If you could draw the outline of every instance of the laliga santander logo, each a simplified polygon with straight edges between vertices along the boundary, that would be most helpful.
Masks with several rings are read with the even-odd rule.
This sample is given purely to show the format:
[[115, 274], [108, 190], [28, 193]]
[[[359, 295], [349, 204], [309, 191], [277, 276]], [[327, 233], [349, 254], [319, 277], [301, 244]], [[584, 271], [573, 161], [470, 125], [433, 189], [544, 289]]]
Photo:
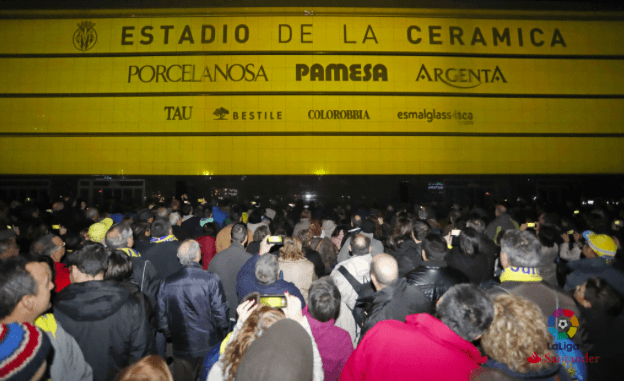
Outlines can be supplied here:
[[566, 309], [558, 308], [548, 319], [548, 330], [556, 339], [560, 340], [572, 338], [576, 334], [579, 325], [578, 320], [573, 311]]
[[529, 363], [538, 363], [542, 361], [542, 358], [535, 353], [537, 352], [534, 352], [533, 356], [532, 356], [528, 358], [527, 359]]

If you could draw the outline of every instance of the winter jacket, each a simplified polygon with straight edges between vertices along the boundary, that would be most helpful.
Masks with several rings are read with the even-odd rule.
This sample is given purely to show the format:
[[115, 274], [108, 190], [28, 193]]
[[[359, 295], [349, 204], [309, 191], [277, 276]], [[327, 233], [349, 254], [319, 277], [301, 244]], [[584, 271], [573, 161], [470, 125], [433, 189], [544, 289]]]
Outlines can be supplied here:
[[202, 269], [207, 270], [210, 262], [216, 254], [216, 248], [215, 244], [216, 240], [214, 237], [208, 236], [203, 236], [196, 239], [201, 246], [202, 258]]
[[165, 278], [161, 284], [158, 299], [158, 326], [167, 336], [172, 338], [173, 350], [173, 356], [183, 358], [194, 358], [206, 355], [211, 347], [222, 340], [222, 331], [228, 327], [229, 321], [226, 298], [218, 276], [203, 270], [199, 263], [194, 262], [183, 267], [175, 273]]
[[557, 274], [557, 265], [556, 261], [559, 251], [559, 246], [555, 243], [553, 247], [542, 246], [541, 253], [540, 266], [536, 267], [538, 274], [542, 277], [544, 282], [554, 287], [558, 287]]
[[208, 266], [208, 272], [218, 275], [224, 290], [229, 310], [229, 316], [236, 320], [236, 308], [238, 307], [237, 286], [237, 275], [240, 269], [253, 255], [247, 253], [242, 245], [237, 243], [232, 243], [227, 249], [217, 253]]
[[183, 217], [181, 227], [187, 234], [190, 238], [195, 239], [202, 235], [202, 227], [200, 224], [200, 217], [192, 215], [188, 215]]
[[160, 283], [160, 278], [153, 264], [145, 258], [141, 257], [130, 257], [133, 269], [132, 282], [136, 284], [141, 292], [146, 296], [154, 309], [157, 307], [157, 295]]
[[599, 361], [586, 363], [588, 375], [588, 380], [616, 380], [622, 378], [621, 362], [624, 357], [624, 347], [622, 344], [624, 341], [624, 318], [621, 314], [617, 317], [606, 313], [589, 309], [585, 309], [581, 305], [580, 309], [585, 323], [585, 328], [588, 333], [588, 339], [593, 345], [588, 354], [590, 356], [599, 357]]
[[149, 248], [142, 254], [142, 257], [148, 260], [152, 263], [156, 270], [160, 279], [163, 279], [180, 269], [182, 266], [177, 256], [177, 251], [180, 245], [180, 241], [169, 241], [171, 242], [151, 243]]
[[317, 251], [311, 248], [306, 246], [307, 247], [303, 247], [304, 254], [307, 260], [311, 262], [314, 266], [314, 271], [318, 279], [319, 278], [325, 275], [325, 265], [322, 258], [321, 254]]
[[212, 216], [214, 221], [218, 224], [221, 229], [225, 226], [225, 221], [227, 217], [227, 214], [217, 207], [213, 205], [212, 210]]
[[113, 379], [121, 369], [151, 353], [153, 348], [153, 339], [143, 303], [114, 281], [91, 281], [80, 283], [73, 283], [57, 294], [54, 303], [55, 318], [62, 326], [76, 341], [82, 350], [85, 360], [92, 367], [94, 381], [108, 381]]
[[[350, 248], [351, 236], [347, 235], [342, 246], [337, 258], [337, 263], [340, 263], [350, 259], [352, 257], [350, 253]], [[368, 237], [371, 241], [371, 255], [373, 256], [380, 253], [384, 253], [384, 247], [382, 243], [378, 240], [374, 238], [372, 233], [367, 233], [361, 232], [357, 234], [362, 234]]]
[[314, 271], [314, 265], [306, 259], [296, 260], [298, 261], [284, 260], [280, 258], [279, 261], [279, 268], [283, 273], [283, 278], [285, 281], [293, 283], [300, 291], [305, 301], [308, 300], [308, 291], [312, 282], [317, 279], [317, 277]]
[[624, 295], [624, 273], [608, 264], [604, 257], [597, 257], [593, 258], [587, 258], [575, 261], [568, 262], [568, 267], [573, 271], [568, 275], [564, 289], [567, 290], [573, 290], [575, 287], [584, 283], [592, 276], [598, 276], [605, 280], [610, 286], [614, 288], [622, 295]]
[[486, 362], [487, 358], [480, 355], [479, 350], [471, 343], [460, 337], [442, 322], [430, 315], [425, 313], [406, 316], [405, 322], [390, 320], [379, 322], [369, 331], [349, 358], [341, 376], [341, 381], [372, 381], [376, 380], [413, 381], [467, 380], [471, 371]]
[[357, 293], [347, 279], [339, 272], [339, 267], [342, 266], [360, 283], [365, 283], [370, 281], [370, 268], [372, 260], [371, 254], [365, 254], [367, 255], [353, 257], [346, 261], [337, 265], [330, 275], [334, 281], [341, 294], [342, 300], [352, 311], [354, 309], [358, 295]]
[[505, 231], [510, 230], [515, 230], [519, 228], [516, 222], [512, 219], [510, 215], [505, 212], [497, 217], [491, 222], [487, 226], [483, 233], [490, 239], [496, 243], [500, 243], [500, 240]]
[[469, 282], [469, 278], [458, 270], [448, 266], [445, 261], [429, 260], [431, 261], [424, 261], [419, 267], [408, 273], [405, 277], [408, 283], [418, 286], [432, 304], [435, 304], [444, 293], [453, 286], [457, 284]]
[[391, 255], [397, 260], [399, 271], [399, 276], [402, 277], [409, 272], [419, 266], [422, 262], [422, 251], [421, 244], [409, 239], [396, 246], [389, 245], [389, 246], [386, 252]]
[[549, 368], [544, 369], [540, 371], [523, 373], [516, 372], [510, 369], [504, 364], [498, 362], [492, 359], [488, 359], [488, 361], [480, 368], [474, 370], [470, 375], [470, 381], [497, 381], [520, 380], [543, 381], [572, 381], [570, 376], [565, 367], [560, 364], [557, 364]]
[[93, 374], [91, 366], [85, 362], [83, 353], [75, 339], [64, 330], [62, 326], [58, 323], [52, 313], [48, 313], [36, 318], [35, 325], [46, 333], [51, 342], [54, 351], [54, 355], [50, 366], [50, 375], [51, 381], [89, 381], [93, 380]]
[[[221, 229], [217, 235], [215, 244], [217, 253], [219, 253], [224, 250], [230, 247], [231, 241], [231, 231], [233, 224], [230, 224]], [[247, 242], [253, 242], [253, 234], [248, 228], [248, 238]]]
[[461, 251], [459, 246], [454, 246], [452, 250], [447, 254], [446, 259], [448, 266], [461, 272], [467, 276], [472, 284], [478, 285], [487, 280], [494, 278], [494, 268], [495, 258], [486, 254], [479, 252], [469, 255]]
[[313, 318], [309, 312], [307, 305], [303, 310], [303, 314], [309, 323], [311, 331], [321, 356], [325, 377], [325, 381], [339, 380], [342, 371], [349, 357], [353, 351], [350, 335], [344, 330], [334, 325], [334, 318], [326, 322], [321, 322]]
[[55, 277], [54, 281], [55, 287], [55, 292], [59, 292], [66, 287], [71, 283], [69, 276], [70, 275], [70, 271], [67, 266], [59, 262], [55, 262]]
[[[240, 269], [236, 277], [236, 293], [237, 297], [235, 304], [237, 307], [244, 297], [254, 292], [258, 292], [262, 295], [263, 294], [275, 295], [287, 292], [292, 295], [296, 296], [302, 301], [302, 307], [306, 307], [306, 301], [303, 297], [300, 291], [293, 283], [280, 279], [273, 283], [268, 285], [265, 285], [258, 282], [255, 276], [255, 265], [260, 256], [261, 255], [255, 255], [245, 263]], [[273, 255], [271, 254], [263, 254], [266, 255]]]
[[404, 323], [406, 316], [418, 313], [427, 313], [431, 312], [430, 302], [420, 289], [416, 286], [408, 284], [404, 278], [399, 278], [394, 285], [386, 287], [378, 291], [371, 297], [366, 300], [359, 299], [358, 302], [364, 305], [367, 316], [360, 338], [365, 336], [366, 332], [379, 322], [385, 320], [396, 320]]

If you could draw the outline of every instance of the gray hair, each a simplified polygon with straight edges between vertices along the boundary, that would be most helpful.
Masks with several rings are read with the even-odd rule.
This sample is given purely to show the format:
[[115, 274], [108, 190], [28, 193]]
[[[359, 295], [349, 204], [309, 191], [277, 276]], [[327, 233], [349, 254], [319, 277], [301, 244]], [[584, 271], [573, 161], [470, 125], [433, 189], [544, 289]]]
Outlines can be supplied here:
[[501, 240], [501, 251], [505, 253], [507, 257], [510, 266], [515, 267], [534, 267], [539, 266], [541, 253], [541, 244], [537, 238], [531, 233], [527, 231], [513, 230], [507, 230]]
[[85, 212], [85, 214], [86, 218], [91, 219], [98, 216], [99, 213], [97, 209], [95, 208], [87, 208]]
[[30, 249], [30, 254], [34, 256], [50, 256], [60, 248], [52, 240], [57, 236], [53, 234], [48, 234], [41, 237], [36, 240], [31, 244]]
[[172, 226], [177, 224], [181, 218], [180, 214], [178, 212], [174, 212], [169, 215], [169, 219], [170, 223]]
[[184, 266], [193, 263], [195, 259], [200, 252], [200, 244], [196, 241], [191, 239], [187, 239], [182, 243], [178, 249], [177, 254], [181, 264]]
[[[167, 218], [170, 212], [168, 208], [159, 208], [157, 212], [157, 215], [158, 217]], [[160, 210], [163, 209], [165, 210]]]
[[258, 260], [255, 265], [255, 275], [258, 282], [264, 285], [268, 285], [276, 282], [278, 277], [279, 268], [279, 264], [277, 259], [274, 255], [270, 254], [266, 254], [261, 256]]
[[105, 239], [105, 243], [108, 248], [112, 250], [115, 249], [119, 249], [127, 247], [128, 241], [133, 236], [133, 232], [131, 228], [125, 224], [119, 223], [112, 226], [106, 234]]

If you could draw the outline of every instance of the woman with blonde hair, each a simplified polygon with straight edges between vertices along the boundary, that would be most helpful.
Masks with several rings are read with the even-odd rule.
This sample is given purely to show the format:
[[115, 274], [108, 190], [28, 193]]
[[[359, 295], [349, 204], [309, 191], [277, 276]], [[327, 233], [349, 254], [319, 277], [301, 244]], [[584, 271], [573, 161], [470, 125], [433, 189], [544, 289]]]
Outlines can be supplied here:
[[572, 380], [566, 369], [558, 362], [554, 362], [557, 358], [556, 352], [550, 349], [554, 337], [548, 332], [540, 307], [524, 298], [510, 294], [498, 295], [494, 300], [494, 318], [487, 332], [482, 335], [481, 342], [484, 351], [489, 360], [480, 368], [475, 369], [471, 375], [471, 380], [490, 381], [525, 379], [545, 381], [556, 380]]
[[165, 361], [159, 355], [150, 355], [141, 359], [137, 362], [123, 369], [119, 374], [116, 381], [173, 381], [172, 375]]
[[309, 288], [313, 281], [317, 279], [314, 269], [314, 264], [310, 261], [306, 259], [302, 246], [302, 242], [299, 238], [291, 237], [284, 237], [283, 244], [279, 251], [279, 268], [283, 273], [283, 279], [294, 284], [300, 290], [304, 300], [307, 300]]

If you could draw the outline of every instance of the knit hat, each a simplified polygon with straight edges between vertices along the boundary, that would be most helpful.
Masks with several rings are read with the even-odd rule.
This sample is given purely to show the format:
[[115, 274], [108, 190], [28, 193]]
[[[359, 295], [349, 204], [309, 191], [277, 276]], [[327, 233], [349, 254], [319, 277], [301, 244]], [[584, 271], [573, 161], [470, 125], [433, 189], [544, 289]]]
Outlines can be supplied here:
[[91, 225], [88, 231], [91, 241], [99, 243], [103, 241], [107, 232], [113, 224], [113, 220], [110, 218], [105, 218], [98, 222]]
[[337, 226], [335, 222], [331, 220], [324, 220], [322, 226], [323, 231], [325, 237], [331, 237], [333, 233]]
[[592, 231], [584, 231], [583, 236], [593, 251], [600, 256], [614, 257], [616, 253], [617, 247], [613, 239], [609, 235], [603, 234], [597, 234]]
[[28, 323], [13, 323], [9, 324], [2, 324], [0, 328], [0, 380], [30, 380], [39, 369], [46, 359], [51, 349], [51, 344], [49, 338], [38, 328]]
[[251, 344], [243, 356], [239, 367], [236, 373], [236, 379], [249, 381], [272, 380], [307, 381], [312, 380], [313, 372], [313, 352], [311, 338], [300, 324], [290, 319], [284, 319], [275, 323]]

